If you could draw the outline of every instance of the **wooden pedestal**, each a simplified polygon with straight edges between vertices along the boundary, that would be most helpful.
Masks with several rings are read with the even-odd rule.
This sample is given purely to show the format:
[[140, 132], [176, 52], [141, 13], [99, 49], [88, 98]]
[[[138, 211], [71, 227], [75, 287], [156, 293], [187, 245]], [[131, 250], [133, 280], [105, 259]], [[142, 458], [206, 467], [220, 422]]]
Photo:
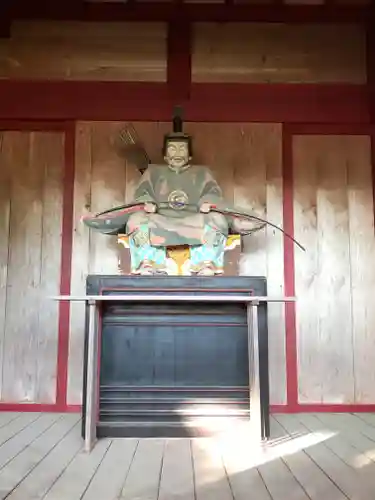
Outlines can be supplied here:
[[[107, 300], [100, 302], [96, 326], [98, 335], [99, 380], [96, 389], [97, 410], [96, 437], [134, 436], [138, 437], [161, 436], [189, 436], [208, 435], [253, 418], [252, 397], [259, 400], [254, 411], [259, 413], [262, 437], [269, 437], [268, 341], [267, 332], [267, 305], [264, 301], [255, 307], [257, 315], [251, 316], [244, 297], [251, 295], [266, 296], [266, 279], [257, 277], [216, 277], [164, 276], [160, 277], [120, 276], [89, 276], [87, 280], [87, 295], [105, 295], [113, 297], [137, 296], [141, 299], [136, 301]], [[82, 432], [85, 436], [85, 417], [87, 394], [88, 339], [90, 323], [88, 314], [85, 335], [83, 421]], [[259, 359], [253, 360], [249, 343], [254, 318], [256, 326], [256, 350], [259, 346]], [[253, 372], [255, 364], [260, 390], [255, 389]], [[170, 298], [152, 302], [154, 296]], [[172, 300], [177, 296], [185, 297], [183, 301]], [[234, 299], [229, 301], [219, 300], [222, 296]], [[216, 299], [210, 302], [204, 301], [207, 296]], [[141, 297], [149, 297], [144, 302]], [[91, 351], [91, 359], [96, 353]]]

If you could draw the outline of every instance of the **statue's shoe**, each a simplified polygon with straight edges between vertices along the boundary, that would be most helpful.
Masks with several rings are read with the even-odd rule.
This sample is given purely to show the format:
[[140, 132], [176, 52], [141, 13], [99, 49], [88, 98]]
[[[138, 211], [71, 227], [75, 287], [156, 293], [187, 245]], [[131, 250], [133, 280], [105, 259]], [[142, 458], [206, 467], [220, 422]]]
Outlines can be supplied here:
[[151, 276], [152, 275], [168, 275], [167, 271], [162, 269], [155, 269], [155, 268], [151, 266], [146, 265], [142, 267], [139, 270], [138, 274], [141, 275]]
[[205, 266], [198, 271], [197, 275], [200, 276], [214, 276], [215, 274], [215, 273], [214, 269], [210, 266]]
[[155, 273], [153, 269], [151, 268], [143, 268], [145, 269], [141, 269], [138, 274], [141, 275], [145, 276], [154, 275]]

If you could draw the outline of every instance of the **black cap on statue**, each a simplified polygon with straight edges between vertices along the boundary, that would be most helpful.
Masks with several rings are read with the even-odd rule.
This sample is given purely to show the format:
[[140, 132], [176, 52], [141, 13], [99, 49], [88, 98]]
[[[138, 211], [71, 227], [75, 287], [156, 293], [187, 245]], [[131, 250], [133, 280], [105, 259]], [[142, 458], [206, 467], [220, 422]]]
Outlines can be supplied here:
[[183, 132], [183, 110], [182, 106], [175, 106], [173, 112], [173, 116], [172, 120], [173, 126], [173, 132], [169, 133], [164, 136], [163, 147], [163, 156], [165, 156], [168, 142], [173, 141], [186, 141], [188, 144], [189, 156], [193, 156], [192, 147], [192, 140], [191, 136]]

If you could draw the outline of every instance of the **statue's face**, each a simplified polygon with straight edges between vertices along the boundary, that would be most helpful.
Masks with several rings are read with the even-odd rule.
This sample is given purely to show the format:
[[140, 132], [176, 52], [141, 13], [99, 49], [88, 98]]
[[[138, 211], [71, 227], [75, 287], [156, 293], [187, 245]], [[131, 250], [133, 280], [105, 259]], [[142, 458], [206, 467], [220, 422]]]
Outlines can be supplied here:
[[183, 167], [188, 164], [191, 159], [189, 156], [189, 149], [187, 141], [179, 141], [168, 141], [166, 151], [165, 161], [172, 167], [179, 168]]

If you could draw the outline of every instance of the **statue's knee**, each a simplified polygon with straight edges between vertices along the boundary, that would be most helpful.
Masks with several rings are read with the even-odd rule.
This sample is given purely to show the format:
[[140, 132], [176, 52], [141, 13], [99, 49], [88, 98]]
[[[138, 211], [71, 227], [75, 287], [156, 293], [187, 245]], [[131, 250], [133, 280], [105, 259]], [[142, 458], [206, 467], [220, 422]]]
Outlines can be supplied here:
[[146, 245], [150, 245], [150, 241], [149, 234], [148, 230], [140, 229], [135, 231], [130, 235], [130, 237], [135, 247], [141, 247]]
[[226, 238], [223, 234], [218, 231], [211, 228], [207, 228], [204, 235], [204, 241], [205, 245], [214, 247], [218, 247], [224, 245]]

